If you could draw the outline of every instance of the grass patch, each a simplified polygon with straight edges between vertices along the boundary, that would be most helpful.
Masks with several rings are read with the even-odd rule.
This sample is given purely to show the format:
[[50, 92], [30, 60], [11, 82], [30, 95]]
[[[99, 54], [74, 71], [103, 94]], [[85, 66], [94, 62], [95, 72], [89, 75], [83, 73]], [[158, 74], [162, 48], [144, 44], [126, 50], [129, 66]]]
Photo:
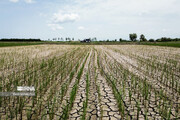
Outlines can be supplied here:
[[41, 42], [0, 42], [0, 47], [6, 47], [17, 46], [21, 46], [34, 45], [38, 45], [43, 43]]
[[42, 42], [0, 42], [0, 47], [4, 47], [19, 46], [35, 45], [44, 44], [60, 45], [140, 45], [138, 44], [143, 45], [147, 45], [160, 46], [175, 47], [179, 47], [180, 49], [180, 41], [172, 42], [130, 42], [132, 41], [120, 42], [116, 41], [116, 42], [113, 41], [109, 42], [103, 41], [99, 42], [101, 41], [96, 41], [88, 43], [82, 43], [78, 41], [64, 42], [63, 41], [59, 42], [44, 41]]
[[163, 46], [172, 47], [176, 47], [180, 48], [180, 42], [179, 41], [177, 42], [145, 42], [139, 43], [143, 45], [148, 45], [159, 46]]

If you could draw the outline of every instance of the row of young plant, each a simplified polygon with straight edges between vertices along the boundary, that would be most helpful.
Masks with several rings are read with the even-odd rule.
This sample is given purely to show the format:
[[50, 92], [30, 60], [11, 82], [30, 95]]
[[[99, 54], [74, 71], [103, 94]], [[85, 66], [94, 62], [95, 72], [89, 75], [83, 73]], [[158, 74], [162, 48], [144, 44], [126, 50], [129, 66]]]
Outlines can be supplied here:
[[[143, 66], [143, 68], [140, 64], [138, 68], [132, 64], [131, 63], [127, 63], [127, 64], [131, 64], [131, 66], [138, 70], [139, 72], [143, 73], [144, 76], [148, 76], [150, 78], [155, 80], [157, 77], [157, 80], [156, 81], [160, 88], [163, 89], [164, 93], [165, 91], [169, 92], [169, 96], [171, 96], [171, 99], [177, 99], [179, 95], [179, 92], [178, 92], [180, 88], [179, 85], [178, 79], [177, 77], [173, 77], [174, 75], [175, 74], [170, 75], [172, 76], [172, 83], [171, 81], [170, 83], [171, 79], [169, 78], [171, 78], [169, 74], [164, 72], [162, 73], [160, 70], [157, 74], [157, 70], [156, 69], [155, 73], [152, 74], [154, 75], [148, 74], [153, 72], [149, 72], [153, 70], [151, 69], [142, 69], [147, 67], [144, 67], [148, 65], [144, 64]], [[163, 75], [165, 74], [166, 75], [170, 77], [168, 77], [163, 76], [159, 77], [158, 73], [159, 75], [159, 73]], [[173, 87], [174, 85], [174, 88], [170, 87], [171, 83]], [[163, 81], [162, 80], [166, 82], [164, 83], [160, 82]], [[153, 76], [156, 75], [156, 78]], [[117, 50], [116, 50], [116, 51], [120, 52]], [[172, 95], [173, 92], [173, 97]], [[128, 56], [127, 54], [126, 56]]]
[[[168, 87], [166, 83], [166, 85], [161, 83], [161, 81], [160, 83], [157, 77], [157, 80], [153, 77], [150, 75], [145, 73], [144, 70], [137, 68], [135, 66], [131, 65], [133, 67], [134, 67], [134, 69], [138, 70], [139, 73], [137, 74], [141, 74], [141, 78], [143, 78], [143, 79], [147, 77], [147, 80], [148, 78], [150, 82], [151, 80], [153, 85], [154, 83], [155, 87], [156, 85], [158, 89], [161, 89], [165, 94], [166, 92], [166, 98], [167, 96], [169, 100], [170, 99], [174, 101], [175, 104], [178, 100], [178, 96], [179, 96], [177, 92], [173, 92], [175, 91], [169, 88]], [[167, 84], [168, 80], [166, 80], [166, 82]], [[176, 87], [177, 89], [177, 86]]]
[[[54, 84], [51, 85], [52, 89], [51, 87], [50, 92], [46, 92], [46, 95], [47, 99], [44, 104], [47, 104], [47, 101], [49, 105], [50, 104], [47, 108], [49, 110], [47, 110], [49, 117], [49, 118], [53, 118], [55, 114], [55, 106], [58, 106], [56, 105], [60, 103], [56, 103], [51, 100], [53, 97], [53, 99], [57, 99], [56, 97], [56, 93], [59, 88], [62, 88], [60, 87], [62, 83], [67, 82], [63, 80], [67, 80], [65, 78], [69, 75], [67, 74], [61, 74], [65, 72], [63, 71], [70, 71], [70, 75], [68, 76], [72, 77], [69, 79], [72, 79], [73, 75], [74, 66], [75, 68], [79, 65], [77, 64], [76, 66], [76, 63], [78, 63], [80, 58], [85, 55], [84, 53], [82, 54], [81, 52], [76, 52], [76, 54], [78, 53], [78, 56], [75, 56], [71, 59], [70, 57], [72, 56], [66, 57], [68, 58], [63, 60], [66, 62], [69, 60], [70, 62], [74, 62], [72, 63], [68, 63], [63, 65], [63, 67], [59, 70], [55, 70], [60, 73], [58, 74], [61, 76], [56, 76], [59, 78], [54, 80]], [[53, 82], [52, 79], [51, 82]], [[44, 112], [46, 110], [42, 111]], [[41, 114], [43, 114], [42, 117], [44, 114], [44, 113]], [[37, 115], [40, 116], [41, 116], [41, 115]], [[62, 76], [63, 75], [65, 76]], [[38, 107], [37, 108], [38, 110]]]
[[[4, 75], [2, 77], [1, 79], [3, 80], [1, 81], [0, 82], [2, 82], [1, 87], [3, 88], [1, 89], [4, 93], [5, 92], [7, 87], [7, 91], [10, 91], [11, 89], [11, 87], [16, 89], [15, 84], [16, 86], [19, 81], [20, 83], [20, 79], [18, 78], [16, 73], [14, 71], [12, 76], [12, 74], [9, 75], [11, 75], [10, 78], [7, 78], [3, 77]], [[1, 97], [3, 100], [3, 104], [2, 102], [3, 106], [6, 106], [7, 108], [7, 104], [11, 104], [13, 107], [15, 103], [18, 103], [16, 102], [15, 101], [16, 97], [12, 98], [12, 97]], [[10, 79], [10, 82], [7, 80]], [[28, 65], [27, 63], [27, 67], [28, 69]], [[17, 81], [14, 80], [15, 78], [16, 80]], [[8, 84], [5, 83], [8, 82]], [[6, 73], [2, 73], [4, 74]], [[11, 100], [9, 99], [11, 98]], [[22, 80], [23, 82], [23, 79]]]
[[94, 74], [91, 73], [94, 72], [92, 67], [95, 67], [93, 65], [95, 64], [92, 64], [94, 59], [94, 54], [95, 56], [94, 50], [90, 50], [92, 51], [90, 58], [90, 60], [88, 66], [88, 70], [86, 74], [86, 86], [85, 90], [86, 92], [86, 99], [83, 101], [82, 114], [80, 119], [83, 120], [89, 119], [90, 116], [87, 115], [87, 109], [91, 108], [89, 107], [90, 105], [88, 102], [90, 98], [89, 99], [90, 91], [90, 87], [94, 87], [92, 85], [93, 79], [91, 78], [94, 78]]
[[[57, 66], [60, 68], [55, 67], [56, 66], [60, 63], [58, 62], [54, 62], [53, 65], [48, 64], [49, 62], [50, 61], [45, 62], [49, 65], [47, 67], [48, 69], [43, 70], [45, 71], [39, 70], [41, 71], [37, 74], [36, 70], [34, 73], [38, 76], [34, 76], [35, 80], [30, 82], [31, 83], [32, 86], [33, 84], [31, 82], [33, 82], [36, 87], [36, 95], [33, 99], [32, 105], [33, 107], [35, 103], [39, 103], [40, 105], [38, 106], [41, 106], [42, 99], [42, 95], [44, 95], [43, 92], [44, 94], [47, 90], [48, 86], [52, 86], [53, 81], [56, 81], [58, 76], [58, 74], [59, 74], [67, 70], [68, 71], [70, 70], [73, 64], [68, 64], [72, 61], [74, 61], [74, 62], [78, 61], [78, 58], [76, 61], [73, 59], [72, 59], [68, 61], [64, 56], [62, 60], [66, 62], [65, 65], [67, 67], [63, 67], [66, 68], [67, 69], [63, 69], [61, 72], [59, 71], [62, 67], [63, 66]], [[6, 97], [8, 98], [3, 97], [3, 98], [5, 102], [8, 101], [4, 99], [10, 99], [8, 100], [12, 102], [2, 104], [7, 107], [9, 103], [10, 104], [13, 103], [13, 106], [18, 106], [14, 104], [18, 102], [15, 101], [17, 101], [16, 98]], [[24, 98], [24, 100], [21, 97], [20, 100], [23, 101], [19, 103], [21, 107], [22, 108], [23, 108], [24, 104], [24, 101], [27, 101], [25, 102], [30, 101], [32, 100], [29, 98]], [[41, 111], [38, 107], [37, 106], [38, 111]], [[53, 60], [54, 58], [51, 60], [55, 61], [59, 61], [56, 59], [57, 60]], [[43, 74], [39, 76], [40, 73], [42, 73]], [[37, 94], [41, 96], [37, 97]], [[61, 77], [62, 78], [66, 77], [65, 76]], [[75, 58], [78, 56], [74, 56]], [[44, 64], [44, 60], [42, 63]], [[31, 76], [29, 75], [31, 74], [27, 75], [27, 76]], [[52, 97], [52, 94], [48, 94], [51, 95]], [[22, 110], [19, 113], [21, 112], [22, 114], [22, 111]], [[73, 55], [75, 54], [70, 54]], [[57, 73], [52, 73], [55, 72]], [[42, 65], [41, 63], [40, 65]], [[49, 68], [49, 72], [48, 70]], [[22, 83], [21, 85], [23, 85]], [[35, 111], [37, 111], [36, 109]], [[21, 113], [21, 117], [22, 115]], [[50, 66], [52, 67], [49, 67]], [[54, 66], [54, 69], [53, 67]], [[37, 79], [38, 78], [40, 79]]]
[[86, 76], [86, 98], [83, 102], [83, 107], [82, 111], [83, 113], [81, 119], [82, 120], [86, 120], [86, 116], [88, 104], [89, 94], [89, 75], [87, 71]]
[[131, 53], [133, 52], [127, 53], [126, 51], [126, 53], [119, 50], [115, 49], [115, 51], [126, 56], [127, 56], [133, 60], [137, 61], [138, 65], [138, 69], [145, 74], [152, 77], [153, 79], [157, 79], [158, 82], [166, 88], [168, 89], [172, 89], [173, 92], [177, 92], [180, 96], [180, 84], [178, 80], [179, 80], [180, 76], [178, 75], [180, 72], [180, 68], [178, 64], [178, 59], [164, 58], [166, 60], [162, 61], [161, 56], [163, 55], [158, 56], [158, 57], [154, 55], [154, 56], [143, 57], [137, 53]]
[[[139, 97], [140, 96], [144, 97], [143, 98], [142, 100], [140, 98], [140, 102], [141, 100], [146, 109], [147, 107], [147, 103], [148, 98], [150, 100], [148, 104], [153, 104], [154, 106], [154, 101], [151, 101], [151, 100], [152, 98], [153, 100], [155, 96], [155, 103], [158, 99], [157, 100], [157, 96], [158, 98], [157, 93], [159, 94], [161, 92], [160, 96], [161, 94], [161, 98], [162, 97], [166, 99], [167, 99], [167, 97], [162, 91], [163, 90], [158, 91], [160, 90], [157, 90], [154, 88], [153, 87], [150, 82], [150, 85], [147, 80], [147, 78], [141, 79], [143, 78], [137, 78], [137, 80], [135, 79], [135, 82], [140, 79], [140, 82], [138, 81], [139, 85], [138, 84], [139, 92], [142, 94], [140, 95], [139, 94], [138, 92], [138, 99]], [[166, 113], [166, 115], [165, 115], [167, 119], [167, 114], [166, 111], [163, 111], [163, 113]], [[133, 82], [134, 80], [133, 78], [131, 78], [131, 82]], [[135, 94], [137, 93], [138, 89], [133, 90], [136, 91]], [[156, 114], [157, 113], [158, 113], [156, 109], [155, 107]], [[149, 107], [151, 106], [153, 105], [149, 105]], [[159, 114], [161, 115], [160, 111]], [[134, 77], [136, 78], [136, 76]], [[160, 103], [159, 105], [161, 105]], [[142, 81], [144, 82], [141, 82]], [[170, 115], [170, 112], [169, 113]]]
[[141, 66], [145, 66], [145, 65], [148, 67], [145, 67], [147, 71], [152, 71], [150, 72], [145, 72], [148, 74], [153, 77], [153, 78], [158, 80], [161, 84], [164, 84], [164, 86], [175, 91], [176, 92], [178, 92], [179, 85], [178, 80], [180, 76], [177, 75], [177, 73], [180, 73], [180, 71], [178, 71], [178, 69], [180, 70], [180, 69], [177, 64], [173, 65], [173, 67], [171, 67], [167, 66], [167, 63], [164, 63], [156, 62], [153, 60], [149, 60], [149, 63], [146, 59], [146, 61], [141, 58], [137, 57], [138, 61], [139, 61]]
[[[24, 71], [20, 71], [16, 72], [16, 71], [11, 72], [13, 73], [7, 76], [6, 77], [2, 76], [3, 81], [2, 81], [4, 86], [8, 86], [3, 88], [5, 92], [7, 88], [7, 91], [10, 91], [11, 88], [15, 88], [16, 89], [13, 85], [15, 84], [16, 85], [20, 85], [28, 82], [28, 83], [32, 82], [29, 80], [32, 80], [33, 74], [37, 74], [36, 73], [38, 74], [38, 72], [41, 73], [45, 73], [43, 72], [47, 70], [47, 68], [42, 69], [42, 67], [45, 63], [44, 59], [42, 62], [36, 63], [34, 64], [37, 66], [30, 66], [28, 60], [26, 63], [26, 68]], [[57, 58], [52, 58], [53, 60]], [[38, 67], [39, 65], [40, 67], [40, 68]]]
[[[98, 73], [97, 75], [96, 57], [97, 57], [96, 53], [96, 49], [93, 47], [91, 56], [90, 61], [88, 65], [88, 71], [86, 77], [86, 98], [83, 105], [83, 113], [81, 119], [82, 120], [95, 119], [95, 118], [91, 117], [93, 116], [91, 112], [89, 112], [93, 110], [95, 113], [97, 110], [97, 116], [96, 116], [97, 118], [96, 119], [100, 119], [102, 120], [103, 114], [103, 110], [101, 105], [101, 101], [100, 94], [101, 96], [100, 89], [99, 85], [97, 81]], [[94, 108], [94, 105], [97, 105], [97, 108]], [[94, 93], [96, 93], [97, 91], [98, 95]], [[88, 115], [87, 113], [88, 110]], [[93, 100], [93, 104], [92, 102]]]
[[[53, 85], [51, 85], [52, 88], [48, 94], [46, 91], [47, 96], [47, 100], [45, 100], [49, 102], [47, 103], [50, 104], [47, 108], [47, 110], [44, 109], [44, 111], [47, 111], [49, 116], [49, 118], [54, 118], [55, 113], [54, 111], [58, 108], [54, 108], [58, 105], [56, 104], [60, 104], [59, 102], [61, 101], [58, 101], [58, 103], [53, 102], [52, 100], [55, 99], [57, 100], [58, 98], [57, 99], [56, 94], [59, 88], [60, 91], [61, 85], [61, 84], [67, 82], [65, 81], [68, 74], [66, 75], [65, 76], [65, 77], [60, 76], [58, 77], [60, 78], [55, 80]], [[74, 63], [73, 67], [71, 63], [70, 68], [69, 70], [67, 69], [65, 69], [61, 68], [63, 69], [62, 72], [60, 71], [62, 70], [55, 70], [60, 72], [60, 73], [63, 73], [64, 71], [68, 71], [70, 72], [70, 75], [68, 76], [72, 77], [69, 79], [72, 79], [74, 72], [73, 74], [74, 70], [74, 67], [78, 66]], [[78, 62], [79, 60], [78, 58], [77, 61], [75, 60], [72, 62]], [[68, 68], [68, 64], [67, 64], [65, 68]], [[44, 116], [44, 113], [42, 113], [43, 115], [41, 116]], [[74, 59], [70, 59], [71, 61]], [[61, 99], [63, 97], [62, 95]], [[74, 66], [75, 65], [77, 66]], [[64, 89], [64, 86], [63, 87]]]
[[[146, 106], [147, 100], [151, 99], [151, 94], [154, 92], [159, 95], [155, 97], [161, 98], [163, 98], [158, 101], [162, 101], [163, 105], [160, 104], [162, 103], [157, 104], [161, 107], [159, 107], [159, 112], [155, 111], [161, 116], [166, 119], [170, 117], [171, 111], [171, 109], [168, 110], [170, 111], [164, 110], [169, 107], [168, 104], [169, 103], [171, 103], [171, 101], [168, 101], [161, 91], [161, 95], [159, 92], [160, 91], [153, 90], [153, 87], [145, 80], [147, 79], [142, 79], [135, 75], [131, 73], [127, 70], [122, 67], [122, 65], [115, 66], [117, 65], [114, 64], [118, 62], [114, 61], [111, 62], [109, 61], [106, 62], [107, 65], [111, 63], [111, 65], [109, 65], [110, 68], [107, 74], [110, 73], [114, 73], [112, 74], [114, 75], [110, 74], [111, 78], [108, 78], [112, 80], [112, 81], [116, 81], [114, 87], [118, 85], [118, 81], [121, 80], [121, 84], [118, 86], [123, 86], [123, 88], [120, 88], [120, 93], [124, 93], [125, 94], [125, 88], [128, 87], [128, 91], [129, 97], [130, 101], [131, 101], [133, 94], [138, 96], [137, 98], [133, 99], [138, 103], [136, 106], [140, 103], [137, 101], [143, 101], [143, 107], [144, 105], [146, 109], [147, 108], [147, 104]], [[144, 111], [146, 111], [144, 114], [144, 118], [147, 118], [147, 110]], [[139, 109], [138, 107], [137, 111], [138, 109], [137, 114], [141, 108]], [[151, 101], [148, 101], [148, 103], [149, 105]], [[130, 79], [129, 81], [127, 80]], [[136, 115], [139, 116], [138, 114]], [[126, 96], [128, 95], [124, 95]], [[172, 106], [171, 107], [172, 109]], [[177, 111], [177, 108], [176, 109]]]
[[3, 61], [1, 68], [0, 66], [0, 71], [5, 74], [2, 75], [5, 76], [12, 73], [13, 72], [18, 72], [23, 73], [24, 70], [26, 70], [28, 64], [28, 68], [39, 65], [39, 61], [43, 61], [41, 60], [46, 59], [52, 58], [55, 54], [58, 58], [59, 55], [60, 57], [62, 53], [63, 54], [71, 50], [75, 49], [77, 49], [73, 47], [68, 50], [68, 51], [57, 47], [57, 48], [54, 49], [53, 52], [48, 53], [47, 57], [46, 55], [41, 57], [41, 54], [45, 53], [46, 54], [45, 52], [49, 50], [50, 51], [52, 51], [53, 48], [49, 47], [44, 47], [40, 46], [34, 47], [36, 46], [30, 46], [32, 47], [11, 48], [7, 48], [2, 50], [1, 53], [0, 61]]
[[[3, 91], [11, 91], [16, 89], [16, 86], [18, 86], [26, 84], [26, 87], [28, 83], [29, 86], [34, 85], [35, 85], [36, 82], [38, 85], [38, 81], [37, 79], [38, 77], [40, 81], [41, 74], [42, 72], [42, 74], [46, 72], [47, 73], [48, 73], [47, 69], [37, 71], [37, 70], [32, 71], [34, 72], [30, 72], [29, 68], [28, 70], [28, 66], [27, 64], [27, 68], [23, 75], [24, 76], [18, 76], [18, 74], [14, 73], [8, 78], [2, 78], [4, 80], [2, 81], [1, 81], [3, 85]], [[7, 79], [8, 79], [10, 80], [8, 81]], [[36, 86], [38, 86], [37, 84]], [[43, 62], [44, 64], [44, 61]], [[37, 68], [38, 70], [38, 67]]]
[[63, 112], [61, 116], [60, 115], [60, 119], [65, 120], [67, 120], [69, 118], [69, 114], [73, 106], [73, 105], [76, 95], [79, 85], [79, 82], [83, 73], [84, 67], [86, 63], [87, 59], [89, 56], [89, 54], [88, 54], [85, 59], [85, 60], [80, 69], [78, 72], [75, 83], [73, 86], [73, 87], [70, 93], [70, 97], [68, 101], [67, 99], [67, 101], [63, 108]]
[[[60, 91], [56, 93], [58, 94], [53, 95], [56, 97], [57, 96], [56, 100], [57, 98], [57, 102], [55, 110], [54, 108], [53, 110], [50, 114], [49, 111], [51, 110], [47, 110], [48, 114], [46, 113], [43, 114], [41, 118], [46, 119], [48, 119], [48, 115], [53, 115], [53, 119], [55, 114], [56, 116], [56, 117], [60, 118], [60, 116], [58, 112], [59, 107], [60, 108], [64, 97], [67, 93], [69, 86], [71, 83], [74, 77], [77, 73], [79, 68], [80, 67], [82, 62], [83, 62], [84, 58], [85, 57], [87, 52], [83, 52], [83, 54], [80, 59], [76, 64], [72, 71], [70, 73], [68, 78], [63, 81], [63, 83], [58, 87], [61, 89], [57, 90], [56, 88], [56, 91]], [[53, 96], [50, 97], [53, 98]]]
[[[170, 89], [168, 85], [167, 87], [167, 83], [166, 85], [160, 82], [160, 84], [157, 82], [159, 82], [157, 77], [157, 81], [156, 78], [150, 76], [153, 76], [148, 74], [146, 74], [143, 70], [139, 70], [138, 68], [139, 72], [143, 73], [143, 76], [140, 77], [143, 78], [143, 79], [147, 77], [147, 79], [150, 79], [150, 80], [148, 80], [150, 83], [150, 84], [152, 83], [152, 85], [154, 84], [158, 85], [158, 88], [163, 92], [161, 93], [165, 93], [162, 95], [166, 97], [166, 99], [167, 99], [172, 102], [173, 102], [174, 106], [176, 104], [178, 104], [179, 94], [177, 91], [178, 91], [179, 88], [180, 90], [180, 87], [178, 87], [178, 81], [177, 83], [178, 79], [176, 77], [176, 85], [175, 89], [176, 88], [175, 90], [171, 88]], [[153, 83], [151, 81], [151, 79], [152, 79], [152, 80], [156, 82]], [[169, 78], [166, 78], [166, 84], [168, 81], [167, 79]], [[157, 87], [153, 86], [154, 88], [155, 90], [156, 88]], [[143, 65], [146, 66], [146, 64]], [[134, 67], [133, 64], [132, 66]], [[170, 82], [173, 83], [175, 82]]]
[[[105, 74], [107, 79], [113, 84], [113, 89], [116, 88], [116, 83], [114, 77], [113, 78], [111, 74], [108, 75], [108, 74]], [[118, 100], [119, 101], [119, 99], [121, 100], [122, 98], [121, 95], [119, 95], [120, 96], [120, 98], [118, 98], [116, 97]], [[107, 68], [104, 67], [102, 70], [104, 71], [106, 71]], [[112, 72], [112, 69], [108, 71], [107, 73], [111, 73]], [[119, 108], [121, 112], [124, 112], [124, 111], [122, 111], [123, 109], [120, 107]], [[102, 64], [109, 64], [105, 62], [105, 63]], [[115, 96], [117, 96], [115, 92]], [[105, 60], [106, 60], [106, 57], [105, 57]], [[113, 69], [113, 72], [115, 69]], [[117, 71], [116, 71], [116, 74], [117, 74]], [[126, 91], [123, 89], [123, 91]], [[131, 97], [131, 94], [130, 94]], [[120, 103], [120, 102], [117, 102]], [[121, 93], [121, 91], [120, 92]], [[125, 86], [125, 85], [124, 85]], [[125, 88], [125, 87], [124, 87]], [[121, 105], [121, 104], [120, 104]]]
[[129, 54], [129, 58], [130, 57], [137, 60], [140, 68], [144, 67], [144, 72], [148, 75], [152, 77], [153, 79], [157, 79], [160, 83], [168, 89], [172, 89], [174, 93], [175, 92], [176, 92], [180, 93], [179, 88], [180, 88], [179, 85], [180, 85], [178, 81], [178, 80], [180, 77], [178, 74], [180, 73], [180, 68], [177, 62], [177, 60], [174, 60], [169, 58], [165, 59], [167, 61], [163, 62], [159, 62], [162, 61], [156, 58], [157, 57], [146, 58], [146, 59], [138, 55], [134, 54]]
[[114, 81], [109, 77], [111, 76], [107, 74], [106, 71], [107, 68], [106, 68], [105, 64], [108, 64], [106, 63], [104, 63], [104, 61], [101, 55], [103, 53], [98, 52], [98, 56], [97, 61], [98, 67], [100, 70], [101, 75], [105, 77], [107, 81], [107, 82], [111, 87], [113, 91], [115, 97], [117, 101], [120, 114], [121, 114], [121, 118], [124, 119], [125, 119], [126, 116], [129, 120], [129, 116], [127, 116], [127, 115], [129, 111], [126, 110], [125, 107], [126, 106], [123, 100], [122, 96], [119, 92]]
[[95, 84], [97, 91], [98, 95], [99, 109], [99, 119], [102, 120], [103, 120], [103, 111], [102, 104], [101, 95], [100, 86], [97, 81], [98, 75], [99, 75], [99, 71], [100, 67], [99, 69], [100, 65], [99, 62], [98, 53], [97, 49], [94, 49], [95, 53], [94, 54], [94, 59], [93, 63], [94, 69], [93, 67], [94, 76]]
[[[20, 106], [22, 106], [23, 107], [24, 106], [24, 102], [20, 102]], [[13, 102], [14, 103], [14, 102]], [[23, 106], [22, 105], [23, 105]], [[22, 115], [21, 116], [22, 116]]]

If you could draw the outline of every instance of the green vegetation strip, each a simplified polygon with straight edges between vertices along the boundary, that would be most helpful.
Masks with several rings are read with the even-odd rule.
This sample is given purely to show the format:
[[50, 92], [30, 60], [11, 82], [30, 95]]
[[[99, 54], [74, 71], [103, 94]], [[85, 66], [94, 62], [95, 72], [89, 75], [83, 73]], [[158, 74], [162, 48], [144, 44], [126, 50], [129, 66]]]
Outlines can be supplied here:
[[117, 42], [111, 41], [112, 42], [100, 41], [102, 42], [98, 41], [87, 43], [82, 43], [78, 41], [72, 42], [49, 42], [45, 41], [47, 42], [0, 42], [0, 47], [4, 47], [19, 46], [35, 45], [44, 44], [53, 44], [62, 45], [60, 44], [65, 45], [140, 45], [138, 44], [143, 45], [161, 46], [172, 47], [176, 47], [180, 48], [180, 43], [179, 41], [175, 42], [130, 42], [132, 41], [121, 42], [115, 41]]
[[180, 48], [180, 42], [141, 42], [143, 43], [139, 43], [143, 45], [148, 45], [159, 46], [163, 46], [172, 47], [176, 47]]
[[31, 45], [35, 45], [44, 44], [41, 42], [0, 42], [0, 47], [5, 47], [18, 46], [24, 46]]

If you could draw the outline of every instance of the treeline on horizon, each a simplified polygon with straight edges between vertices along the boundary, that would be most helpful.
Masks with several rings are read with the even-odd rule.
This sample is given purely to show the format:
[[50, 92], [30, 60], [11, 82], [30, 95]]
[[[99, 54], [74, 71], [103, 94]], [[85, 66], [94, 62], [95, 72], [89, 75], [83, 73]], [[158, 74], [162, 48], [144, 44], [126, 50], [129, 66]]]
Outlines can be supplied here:
[[[129, 37], [130, 41], [137, 42], [135, 41], [145, 42], [149, 42], [147, 41], [152, 42], [167, 42], [176, 41], [180, 41], [180, 38], [172, 38], [164, 37], [157, 39], [151, 39], [147, 40], [145, 36], [146, 35], [141, 34], [138, 40], [137, 38], [137, 34], [135, 33], [131, 33], [133, 34], [129, 34]], [[121, 38], [118, 40], [121, 42], [125, 41], [123, 42], [126, 42], [129, 40], [124, 40]], [[117, 39], [113, 40], [111, 41], [117, 41]], [[109, 40], [105, 40], [108, 42], [109, 42]]]
[[159, 39], [157, 39], [153, 41], [153, 39], [148, 40], [151, 42], [157, 41], [155, 42], [163, 42], [176, 41], [180, 41], [180, 38], [173, 38], [175, 39], [163, 37]]
[[122, 42], [139, 42], [137, 41], [144, 42], [174, 42], [172, 41], [176, 42], [174, 41], [180, 41], [180, 38], [171, 38], [161, 37], [163, 38], [156, 39], [142, 40], [129, 40], [121, 39], [121, 37], [118, 41], [117, 39], [113, 40], [108, 40], [110, 39], [105, 40], [101, 40], [98, 42], [119, 42], [117, 41]]
[[[138, 40], [137, 37], [137, 36], [134, 32], [133, 34], [129, 34], [129, 40], [124, 39], [120, 38], [119, 41], [118, 39], [110, 40], [109, 39], [105, 40], [99, 40], [97, 41], [97, 39], [91, 39], [90, 37], [91, 42], [118, 42], [118, 41], [120, 42], [139, 42], [137, 41], [144, 42], [167, 42], [176, 41], [180, 41], [180, 38], [172, 38], [164, 37], [156, 39], [151, 39], [147, 40], [143, 34], [141, 35], [140, 36]], [[2, 38], [1, 40], [0, 38], [0, 43], [1, 41], [4, 42], [38, 42], [42, 41], [41, 39], [37, 39], [29, 38], [30, 39], [22, 38]], [[70, 39], [68, 40], [65, 41], [75, 41]], [[47, 40], [42, 40], [45, 41]], [[64, 40], [63, 42], [65, 42]]]
[[9, 38], [2, 38], [4, 39], [0, 39], [0, 41], [7, 42], [40, 42], [42, 40], [40, 39], [31, 39], [33, 38], [27, 39], [23, 39], [25, 38], [21, 39], [17, 38], [13, 38], [7, 39]]

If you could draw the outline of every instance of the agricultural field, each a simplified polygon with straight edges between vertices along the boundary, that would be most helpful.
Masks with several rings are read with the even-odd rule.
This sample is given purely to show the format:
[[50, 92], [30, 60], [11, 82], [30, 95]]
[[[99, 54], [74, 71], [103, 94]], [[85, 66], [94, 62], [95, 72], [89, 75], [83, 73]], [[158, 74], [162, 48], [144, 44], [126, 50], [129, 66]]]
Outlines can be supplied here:
[[36, 45], [32, 46], [6, 47], [0, 48], [0, 92], [5, 92], [16, 91], [17, 86], [35, 86], [35, 96], [31, 97], [9, 96], [11, 97], [0, 97], [0, 120], [68, 120], [122, 120], [160, 120], [164, 119], [169, 120], [175, 120], [180, 119], [180, 48], [139, 45]]

